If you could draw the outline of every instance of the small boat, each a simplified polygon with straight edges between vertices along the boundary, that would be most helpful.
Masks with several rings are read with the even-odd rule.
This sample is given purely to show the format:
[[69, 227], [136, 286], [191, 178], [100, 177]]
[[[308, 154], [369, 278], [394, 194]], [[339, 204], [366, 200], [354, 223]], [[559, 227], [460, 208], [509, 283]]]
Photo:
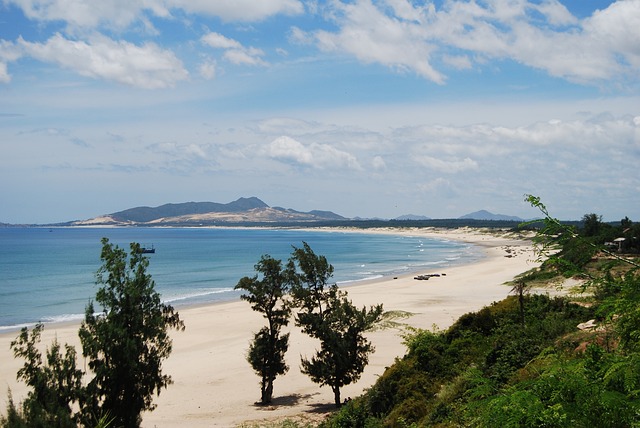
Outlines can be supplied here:
[[155, 249], [153, 245], [150, 246], [152, 247], [142, 246], [141, 245], [139, 252], [142, 254], [153, 254], [155, 253]]

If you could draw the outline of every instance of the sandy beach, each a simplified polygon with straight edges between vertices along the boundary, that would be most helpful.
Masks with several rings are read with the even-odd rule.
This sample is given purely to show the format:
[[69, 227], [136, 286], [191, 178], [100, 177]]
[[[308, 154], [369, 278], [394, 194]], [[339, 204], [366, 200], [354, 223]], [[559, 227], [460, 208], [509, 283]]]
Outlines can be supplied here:
[[[254, 404], [260, 398], [259, 379], [244, 358], [253, 333], [263, 325], [262, 317], [252, 311], [247, 302], [231, 302], [188, 308], [180, 308], [179, 312], [186, 325], [186, 331], [173, 333], [174, 343], [172, 356], [164, 362], [164, 372], [172, 376], [174, 383], [156, 398], [157, 410], [143, 415], [143, 427], [230, 427], [245, 423], [249, 425], [287, 418], [321, 418], [332, 408], [333, 394], [329, 387], [319, 387], [299, 372], [300, 355], [311, 356], [317, 344], [299, 331], [292, 323], [287, 330], [291, 332], [290, 348], [287, 354], [290, 371], [274, 381], [274, 405], [265, 407]], [[356, 306], [383, 303], [385, 311], [403, 311], [412, 315], [395, 321], [409, 326], [428, 329], [448, 327], [461, 315], [502, 299], [509, 294], [510, 288], [504, 284], [515, 276], [536, 266], [531, 242], [507, 234], [500, 236], [473, 229], [462, 228], [453, 230], [411, 229], [395, 230], [381, 229], [376, 232], [441, 238], [469, 242], [483, 247], [486, 257], [476, 263], [424, 272], [428, 274], [446, 274], [426, 281], [414, 280], [415, 274], [365, 282], [345, 288]], [[405, 348], [402, 342], [402, 328], [398, 326], [375, 331], [368, 334], [376, 349], [360, 381], [343, 388], [341, 395], [345, 398], [359, 395], [374, 382], [395, 359], [405, 354]], [[13, 392], [14, 401], [19, 402], [27, 393], [26, 385], [16, 382], [16, 373], [24, 362], [13, 358], [9, 345], [18, 333], [0, 334], [0, 413], [5, 414], [8, 388]], [[74, 344], [81, 355], [77, 334], [78, 324], [59, 324], [45, 326], [42, 344], [47, 347], [55, 336], [62, 343]]]

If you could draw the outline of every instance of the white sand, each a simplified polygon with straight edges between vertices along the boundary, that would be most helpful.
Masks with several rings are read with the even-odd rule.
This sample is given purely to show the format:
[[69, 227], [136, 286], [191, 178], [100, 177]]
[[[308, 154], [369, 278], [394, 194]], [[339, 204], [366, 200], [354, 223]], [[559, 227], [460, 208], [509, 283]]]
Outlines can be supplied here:
[[[322, 418], [325, 411], [332, 409], [333, 393], [329, 387], [320, 387], [299, 372], [300, 355], [311, 356], [317, 344], [301, 333], [291, 324], [287, 330], [291, 331], [290, 348], [287, 354], [289, 372], [275, 380], [273, 406], [263, 407], [253, 404], [260, 399], [259, 379], [244, 358], [253, 333], [263, 325], [262, 316], [253, 312], [247, 302], [231, 302], [179, 310], [187, 331], [174, 333], [173, 353], [164, 364], [164, 372], [172, 376], [174, 383], [156, 398], [157, 410], [144, 415], [143, 427], [222, 427], [235, 426], [244, 422], [256, 423], [289, 417]], [[463, 228], [452, 230], [417, 229], [407, 230], [378, 229], [379, 233], [390, 233], [458, 240], [482, 245], [487, 257], [476, 263], [426, 272], [446, 274], [426, 281], [414, 280], [412, 275], [373, 281], [348, 287], [349, 296], [357, 306], [383, 303], [385, 311], [407, 311], [414, 315], [398, 321], [411, 326], [426, 329], [448, 327], [461, 315], [502, 299], [509, 294], [510, 286], [503, 285], [515, 276], [537, 266], [530, 242], [507, 236], [500, 237], [472, 229]], [[403, 356], [406, 349], [402, 343], [401, 330], [392, 328], [368, 334], [376, 349], [360, 381], [342, 389], [342, 398], [357, 396], [371, 385], [397, 357]], [[12, 390], [14, 401], [19, 402], [28, 391], [25, 385], [16, 381], [16, 373], [23, 361], [13, 358], [9, 345], [18, 333], [0, 334], [0, 412], [5, 414], [8, 388]], [[81, 355], [77, 332], [78, 324], [46, 325], [42, 344], [48, 346], [54, 336], [60, 342], [73, 344]]]

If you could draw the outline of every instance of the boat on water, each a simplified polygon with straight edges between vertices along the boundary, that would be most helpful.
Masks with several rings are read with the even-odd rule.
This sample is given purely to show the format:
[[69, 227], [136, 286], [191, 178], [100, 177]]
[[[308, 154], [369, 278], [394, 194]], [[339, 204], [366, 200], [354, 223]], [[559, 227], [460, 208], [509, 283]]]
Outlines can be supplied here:
[[155, 249], [153, 245], [149, 246], [141, 246], [139, 252], [142, 254], [153, 254], [155, 253]]

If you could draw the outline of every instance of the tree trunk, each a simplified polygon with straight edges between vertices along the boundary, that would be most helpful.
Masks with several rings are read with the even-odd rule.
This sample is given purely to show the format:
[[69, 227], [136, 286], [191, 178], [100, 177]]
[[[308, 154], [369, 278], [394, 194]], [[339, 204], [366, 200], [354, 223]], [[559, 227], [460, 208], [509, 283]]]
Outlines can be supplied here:
[[273, 386], [273, 381], [268, 379], [266, 387], [263, 387], [262, 396], [262, 404], [269, 404], [272, 402]]
[[273, 385], [272, 381], [265, 377], [262, 378], [261, 387], [261, 399], [260, 404], [264, 405], [269, 404], [270, 404], [272, 399]]
[[525, 326], [525, 320], [524, 301], [524, 296], [523, 291], [525, 291], [521, 289], [519, 295], [519, 305], [521, 321], [522, 326]]
[[336, 407], [340, 407], [342, 403], [341, 404], [340, 389], [339, 387], [332, 387], [334, 394], [334, 399], [335, 405]]

